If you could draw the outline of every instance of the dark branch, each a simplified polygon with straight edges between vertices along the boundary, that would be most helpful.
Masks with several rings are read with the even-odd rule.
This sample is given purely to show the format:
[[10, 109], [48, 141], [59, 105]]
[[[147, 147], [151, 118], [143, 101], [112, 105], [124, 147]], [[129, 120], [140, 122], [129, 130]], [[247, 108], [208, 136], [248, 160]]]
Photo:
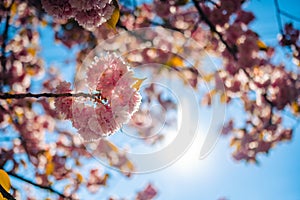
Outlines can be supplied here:
[[[9, 11], [10, 11], [12, 6], [14, 2], [14, 0], [13, 0], [9, 6], [6, 11], [9, 13], [7, 14], [4, 26], [4, 30], [2, 36], [3, 34], [2, 38], [3, 36], [1, 47], [1, 60], [2, 70], [3, 70], [2, 74], [5, 76], [6, 68], [6, 61], [5, 52], [6, 46], [6, 42], [8, 35], [9, 26], [10, 16], [11, 18]], [[1, 78], [3, 82], [4, 83], [0, 83], [3, 84], [5, 83], [5, 79], [4, 79], [5, 77], [1, 77]]]
[[71, 200], [74, 198], [66, 196], [62, 193], [54, 189], [50, 186], [46, 186], [38, 184], [34, 182], [19, 175], [12, 172], [7, 172], [9, 175], [20, 180], [30, 184], [36, 187], [47, 190], [55, 194], [56, 194], [65, 199]]
[[231, 53], [235, 60], [237, 60], [236, 51], [230, 46], [229, 45], [224, 39], [222, 34], [221, 33], [217, 31], [215, 26], [208, 18], [203, 11], [197, 0], [192, 0], [194, 5], [196, 8], [200, 16], [205, 23], [209, 26], [210, 30], [218, 36], [220, 40], [225, 46], [227, 50]]
[[151, 25], [156, 26], [160, 26], [167, 29], [170, 29], [175, 31], [182, 32], [183, 30], [172, 26], [167, 24], [164, 24], [157, 22], [149, 20], [147, 20]]
[[137, 4], [136, 0], [133, 0], [131, 1], [132, 3], [133, 10], [136, 10], [137, 6]]
[[287, 12], [283, 11], [284, 10], [279, 9], [280, 14], [281, 14], [293, 20], [298, 21], [300, 22], [300, 18], [296, 16], [292, 15]]
[[[180, 32], [183, 32], [183, 30], [175, 27], [171, 25], [166, 23], [166, 24], [161, 23], [147, 19], [146, 18], [145, 22], [149, 23], [153, 26], [160, 26], [164, 28], [169, 29]], [[137, 15], [135, 15], [134, 10], [131, 12], [127, 12], [121, 11], [120, 15], [126, 15], [128, 13], [132, 14], [135, 19], [137, 19]], [[118, 21], [117, 26], [118, 27], [124, 29], [126, 31], [131, 31], [127, 29], [127, 27], [121, 24], [121, 21]]]
[[284, 34], [283, 29], [281, 18], [280, 14], [280, 10], [278, 0], [274, 0], [276, 10], [276, 14], [277, 22], [279, 30], [282, 35]]
[[5, 136], [4, 137], [0, 137], [0, 142], [4, 142], [11, 141], [18, 138], [20, 139], [20, 137], [15, 136], [17, 137]]
[[96, 97], [100, 98], [100, 94], [90, 94], [84, 93], [80, 92], [82, 93], [64, 93], [58, 94], [52, 93], [48, 93], [34, 94], [30, 93], [16, 94], [4, 93], [0, 94], [0, 99], [15, 99], [32, 98], [36, 98], [45, 97], [49, 98], [52, 97], [56, 98], [63, 97], [79, 97], [92, 98], [96, 98]]
[[212, 4], [218, 8], [220, 8], [220, 5], [217, 3], [211, 0], [203, 0], [203, 2], [208, 2]]
[[5, 190], [1, 184], [0, 185], [0, 192], [2, 195], [2, 196], [8, 200], [16, 200], [10, 193]]

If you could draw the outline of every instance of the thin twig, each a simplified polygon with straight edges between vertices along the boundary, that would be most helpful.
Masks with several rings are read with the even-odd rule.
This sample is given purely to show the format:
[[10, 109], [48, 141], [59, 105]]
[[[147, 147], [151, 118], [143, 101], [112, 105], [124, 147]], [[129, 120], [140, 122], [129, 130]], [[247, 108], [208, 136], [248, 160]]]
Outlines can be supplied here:
[[160, 26], [164, 28], [180, 32], [184, 31], [183, 30], [172, 26], [167, 24], [164, 24], [157, 22], [149, 20], [147, 20], [150, 24], [156, 26]]
[[43, 189], [48, 190], [53, 193], [56, 194], [65, 199], [71, 200], [74, 198], [70, 197], [69, 197], [58, 191], [54, 189], [50, 186], [47, 186], [41, 185], [32, 181], [21, 176], [12, 172], [7, 172], [9, 175], [20, 180], [30, 184], [36, 187]]
[[279, 10], [280, 14], [281, 14], [293, 20], [298, 21], [300, 22], [300, 18], [290, 14], [287, 12], [280, 9]]
[[137, 6], [137, 4], [136, 0], [131, 0], [132, 4], [133, 10], [136, 10]]
[[58, 94], [52, 93], [44, 93], [36, 94], [28, 93], [16, 94], [4, 93], [0, 94], [0, 99], [15, 99], [32, 98], [36, 98], [45, 97], [49, 98], [52, 97], [56, 98], [63, 97], [78, 97], [93, 98], [100, 97], [100, 94], [91, 94], [85, 93], [79, 92], [81, 93], [62, 93]]
[[284, 34], [283, 29], [281, 18], [280, 14], [280, 10], [278, 0], [274, 0], [274, 2], [276, 10], [276, 14], [277, 22], [279, 30], [282, 35]]

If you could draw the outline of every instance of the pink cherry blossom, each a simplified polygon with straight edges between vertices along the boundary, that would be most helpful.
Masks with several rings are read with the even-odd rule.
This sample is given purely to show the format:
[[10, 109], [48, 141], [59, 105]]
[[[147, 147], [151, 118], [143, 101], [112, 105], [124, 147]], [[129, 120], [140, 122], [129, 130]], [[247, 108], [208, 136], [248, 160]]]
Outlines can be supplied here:
[[[55, 99], [55, 107], [56, 107], [58, 112], [63, 115], [66, 119], [68, 119], [72, 118], [72, 107], [74, 100], [72, 97], [60, 97]], [[71, 85], [71, 84], [64, 81], [63, 80], [56, 88], [56, 93], [60, 94], [61, 93], [70, 93], [71, 91], [70, 87]]]
[[93, 8], [99, 8], [101, 9], [105, 7], [105, 6], [111, 2], [110, 0], [69, 0], [69, 2], [73, 8], [78, 9], [82, 9], [89, 10]]
[[82, 0], [61, 0], [63, 1], [55, 0], [42, 0], [43, 7], [48, 14], [58, 19], [69, 19], [74, 17], [77, 22], [83, 27], [89, 30], [92, 30], [109, 20], [112, 15], [115, 8], [113, 1], [109, 0], [98, 0], [94, 1], [90, 0], [86, 1]]
[[[78, 132], [85, 141], [92, 141], [112, 134], [119, 130], [123, 124], [127, 123], [132, 116], [138, 109], [141, 102], [141, 97], [137, 89], [133, 87], [137, 80], [134, 76], [133, 72], [127, 64], [119, 57], [114, 53], [108, 53], [104, 56], [94, 58], [94, 62], [88, 67], [86, 74], [87, 76], [86, 81], [91, 93], [98, 93], [100, 97], [91, 101], [79, 99], [72, 97], [60, 97], [55, 100], [55, 106], [61, 113], [65, 115], [67, 119], [71, 119], [73, 125], [78, 131]], [[56, 91], [58, 93], [70, 93], [70, 83], [62, 82], [57, 86]]]
[[158, 16], [159, 16], [163, 18], [168, 18], [173, 12], [173, 14], [176, 13], [177, 7], [173, 6], [175, 5], [175, 1], [169, 0], [168, 1], [154, 0], [154, 10]]
[[131, 86], [137, 81], [131, 77], [133, 77], [133, 71], [130, 71], [125, 74], [122, 77], [118, 82], [116, 86], [112, 95], [111, 105], [112, 105], [114, 117], [117, 123], [120, 124], [126, 122], [126, 124], [131, 117], [134, 112], [136, 112], [141, 101], [141, 97], [139, 93], [137, 93], [135, 88], [129, 87], [127, 86]]
[[74, 9], [72, 8], [70, 3], [69, 0], [42, 0], [42, 5], [46, 12], [56, 18], [63, 19], [67, 19], [74, 16]]
[[109, 175], [107, 174], [100, 173], [98, 169], [93, 169], [91, 170], [90, 171], [90, 175], [88, 180], [87, 181], [87, 188], [90, 192], [95, 193], [98, 191], [101, 186], [105, 186], [106, 184], [107, 179]]
[[[238, 11], [241, 6], [241, 1], [237, 0], [224, 0], [220, 2], [222, 3], [221, 4], [220, 8], [222, 11], [222, 12], [226, 11], [227, 14], [233, 14], [231, 13]], [[217, 7], [216, 9], [218, 9]]]
[[102, 104], [97, 104], [96, 108], [91, 107], [93, 106], [86, 105], [82, 103], [75, 103], [73, 107], [73, 116], [72, 123], [73, 121], [73, 126], [78, 129], [78, 132], [85, 141], [92, 141], [100, 138], [100, 137], [109, 135], [117, 131], [120, 127], [116, 123], [114, 118], [110, 107]]
[[287, 104], [292, 102], [296, 100], [299, 94], [299, 90], [300, 86], [298, 85], [298, 81], [289, 72], [285, 71], [283, 67], [277, 67], [273, 72], [271, 78], [271, 85], [268, 89], [270, 95], [270, 99], [275, 106], [279, 109], [283, 109], [286, 105]]
[[252, 12], [248, 12], [243, 10], [239, 10], [241, 11], [238, 11], [237, 16], [236, 23], [241, 22], [245, 24], [249, 24], [255, 17], [253, 13]]
[[129, 66], [125, 63], [121, 57], [119, 57], [114, 53], [109, 53], [105, 55], [100, 56], [102, 57], [101, 58], [95, 57], [93, 62], [90, 66], [87, 71], [87, 83], [91, 90], [96, 90], [100, 92], [102, 97], [108, 99], [110, 99], [113, 89], [116, 85], [119, 80], [125, 73], [129, 71]]
[[98, 8], [98, 7], [90, 9], [91, 10], [81, 10], [76, 12], [75, 17], [75, 18], [80, 25], [89, 30], [92, 30], [97, 27], [101, 25], [107, 21], [111, 16], [112, 15], [115, 8], [113, 4], [105, 4], [107, 5], [103, 8]]

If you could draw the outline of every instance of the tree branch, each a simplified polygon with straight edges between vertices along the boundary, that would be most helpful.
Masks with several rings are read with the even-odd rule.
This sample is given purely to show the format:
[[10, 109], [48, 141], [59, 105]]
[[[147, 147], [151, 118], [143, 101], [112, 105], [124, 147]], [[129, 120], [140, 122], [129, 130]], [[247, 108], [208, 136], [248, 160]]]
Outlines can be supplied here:
[[9, 175], [22, 181], [30, 184], [36, 187], [43, 189], [48, 190], [53, 193], [56, 194], [65, 199], [72, 200], [74, 199], [71, 197], [66, 196], [62, 193], [54, 189], [50, 186], [46, 186], [38, 184], [34, 182], [19, 175], [12, 172], [7, 172]]
[[0, 136], [0, 142], [6, 142], [11, 141], [17, 138], [21, 139], [19, 138], [21, 137], [15, 136], [17, 137], [6, 136], [2, 136], [4, 137]]
[[293, 20], [300, 22], [300, 18], [296, 16], [292, 15], [287, 12], [280, 9], [279, 10], [280, 14], [285, 16]]
[[4, 93], [0, 94], [0, 99], [15, 99], [32, 98], [36, 98], [45, 97], [49, 98], [52, 97], [56, 98], [63, 97], [77, 97], [94, 98], [101, 98], [100, 94], [91, 94], [85, 93], [79, 92], [81, 93], [62, 93], [58, 94], [52, 93], [44, 93], [36, 94], [28, 93], [16, 94]]
[[274, 2], [276, 10], [276, 14], [277, 22], [279, 30], [282, 35], [284, 34], [283, 29], [281, 18], [280, 14], [280, 10], [278, 0], [274, 0]]
[[201, 0], [204, 2], [208, 2], [212, 4], [218, 8], [220, 8], [220, 5], [217, 3], [211, 0]]
[[[9, 24], [10, 18], [10, 13], [8, 13], [6, 17], [6, 20], [4, 26], [3, 37], [1, 47], [1, 60], [2, 70], [2, 74], [0, 86], [1, 88], [3, 84], [4, 86], [5, 81], [6, 65], [6, 58], [5, 56], [6, 42], [8, 35]], [[14, 0], [13, 0], [9, 6], [6, 11], [10, 11], [12, 6], [14, 2]]]
[[[179, 32], [183, 32], [183, 30], [172, 26], [171, 25], [166, 23], [167, 24], [160, 23], [152, 20], [146, 19], [145, 22], [147, 22], [154, 26], [160, 26], [164, 28], [174, 30]], [[124, 29], [126, 31], [131, 31], [127, 29], [126, 26], [122, 25], [120, 19], [117, 24], [118, 27]], [[135, 19], [137, 18], [137, 14], [136, 16], [133, 10], [132, 12], [126, 12], [132, 14]], [[122, 15], [124, 15], [127, 13], [123, 11], [120, 11], [121, 16]]]
[[237, 60], [236, 52], [224, 39], [222, 34], [216, 30], [216, 27], [214, 25], [208, 18], [203, 11], [197, 0], [192, 0], [194, 5], [196, 8], [200, 16], [207, 25], [209, 26], [210, 30], [218, 36], [220, 40], [225, 46], [227, 50], [231, 53], [235, 60]]
[[2, 196], [8, 200], [16, 200], [10, 193], [5, 190], [1, 184], [0, 185], [0, 192], [2, 195]]

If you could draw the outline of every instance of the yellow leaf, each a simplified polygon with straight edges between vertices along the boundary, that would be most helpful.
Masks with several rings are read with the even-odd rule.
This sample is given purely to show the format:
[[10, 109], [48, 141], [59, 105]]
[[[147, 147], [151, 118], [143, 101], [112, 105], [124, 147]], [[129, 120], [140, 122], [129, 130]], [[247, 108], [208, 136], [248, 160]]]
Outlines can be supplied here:
[[40, 22], [42, 27], [43, 27], [47, 26], [48, 22], [47, 21], [43, 19], [41, 22]]
[[205, 75], [201, 78], [206, 82], [210, 82], [215, 76], [214, 74], [207, 74], [209, 75]]
[[133, 163], [128, 160], [126, 164], [127, 164], [128, 169], [132, 171], [134, 168], [134, 167]]
[[255, 65], [253, 68], [253, 71], [254, 75], [258, 76], [262, 76], [264, 72], [261, 70], [259, 66]]
[[107, 141], [107, 145], [111, 148], [112, 151], [117, 152], [118, 152], [118, 150], [117, 146], [116, 146], [112, 143]]
[[75, 159], [75, 162], [76, 166], [82, 166], [81, 161], [80, 163], [79, 159]]
[[17, 3], [14, 2], [11, 7], [11, 15], [14, 16], [17, 12]]
[[54, 163], [52, 162], [48, 163], [47, 162], [46, 168], [46, 172], [45, 170], [46, 175], [48, 175], [52, 174], [52, 173], [54, 170]]
[[36, 74], [36, 70], [35, 70], [31, 67], [30, 66], [26, 66], [25, 70], [27, 74], [31, 75], [29, 76], [34, 76]]
[[218, 92], [214, 89], [209, 92], [209, 93], [211, 97], [212, 97]]
[[179, 56], [174, 56], [168, 60], [166, 64], [167, 66], [176, 67], [182, 67], [184, 64], [183, 58], [182, 60]]
[[226, 94], [224, 93], [222, 93], [220, 97], [221, 104], [222, 103], [226, 103], [227, 99]]
[[263, 140], [264, 136], [264, 132], [262, 132], [264, 131], [260, 132], [259, 136], [259, 140]]
[[120, 15], [120, 11], [118, 3], [116, 0], [113, 0], [113, 5], [114, 3], [115, 8], [111, 17], [106, 23], [106, 25], [110, 28], [114, 29], [114, 30], [116, 29], [116, 25], [119, 19]]
[[264, 42], [260, 40], [259, 41], [258, 39], [257, 44], [260, 50], [267, 50], [268, 48]]
[[103, 182], [103, 185], [106, 186], [106, 183], [109, 177], [109, 174], [105, 174], [102, 182]]
[[36, 49], [34, 48], [29, 47], [31, 48], [27, 48], [27, 52], [32, 56], [34, 57], [36, 54]]
[[77, 175], [76, 173], [77, 179], [79, 182], [80, 183], [84, 182], [83, 181], [83, 176], [79, 173], [77, 173]]
[[46, 158], [48, 163], [49, 162], [52, 160], [52, 156], [50, 152], [49, 151], [45, 151], [44, 155]]
[[139, 90], [141, 85], [142, 84], [145, 79], [146, 81], [146, 78], [140, 79], [136, 78], [136, 81], [132, 87], [132, 88], [136, 88], [134, 89]]
[[6, 101], [9, 105], [10, 104], [12, 103], [12, 99], [6, 99]]
[[13, 122], [13, 120], [11, 116], [9, 116], [8, 121], [9, 124], [12, 124]]
[[66, 184], [68, 185], [64, 186], [64, 191], [68, 190], [69, 189], [72, 187], [72, 184]]
[[299, 113], [300, 109], [298, 103], [296, 102], [292, 102], [291, 106], [292, 110], [295, 114], [298, 113]]
[[232, 139], [230, 143], [230, 147], [232, 147], [236, 146], [237, 149], [240, 149], [241, 145], [241, 144], [240, 140], [234, 139]]
[[300, 60], [295, 57], [294, 56], [292, 60], [293, 62], [293, 63], [299, 67], [300, 67]]
[[9, 192], [10, 188], [10, 180], [9, 176], [4, 170], [0, 169], [0, 183], [3, 188], [8, 192]]
[[27, 168], [27, 163], [22, 159], [21, 158], [20, 163], [25, 167], [23, 168]]

